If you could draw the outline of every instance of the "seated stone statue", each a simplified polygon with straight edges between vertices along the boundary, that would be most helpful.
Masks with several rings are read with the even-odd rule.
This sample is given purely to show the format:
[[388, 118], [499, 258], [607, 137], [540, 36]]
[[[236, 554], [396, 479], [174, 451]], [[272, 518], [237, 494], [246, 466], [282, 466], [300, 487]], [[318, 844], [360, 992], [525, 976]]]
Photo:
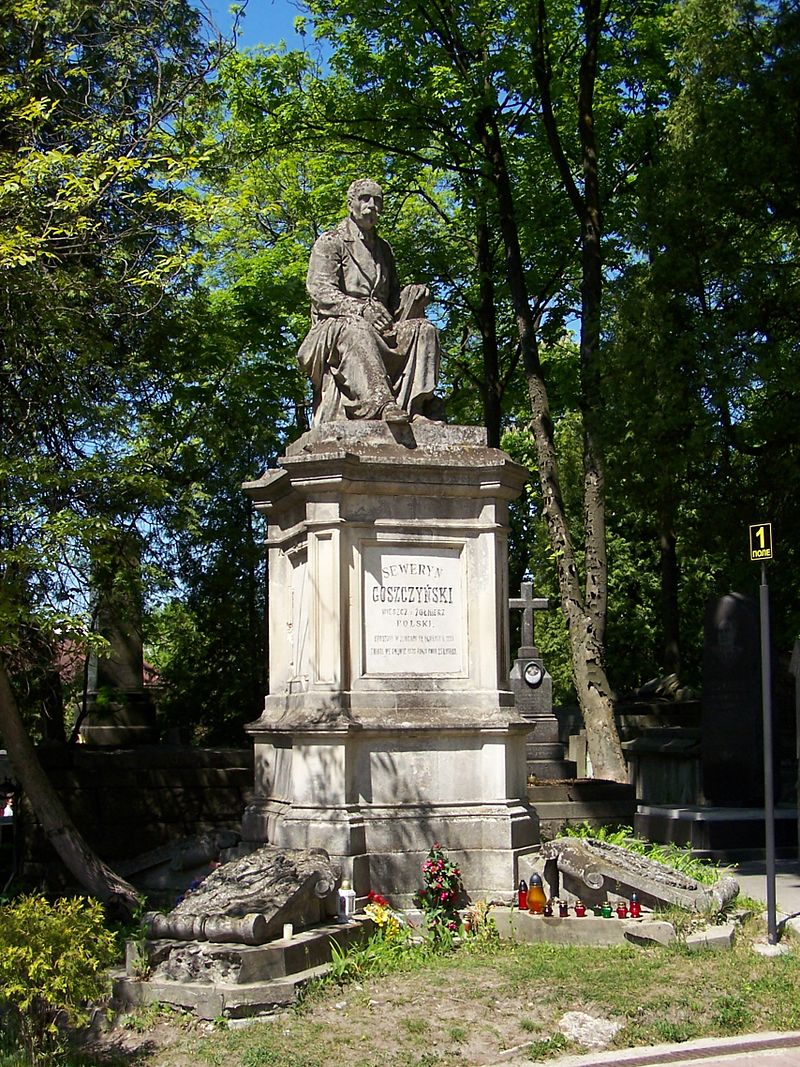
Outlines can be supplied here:
[[349, 217], [314, 242], [306, 282], [312, 305], [312, 326], [298, 353], [299, 363], [313, 384], [315, 424], [340, 419], [369, 419], [403, 423], [417, 417], [432, 417], [440, 403], [433, 395], [438, 379], [440, 353], [437, 328], [423, 316], [431, 297], [427, 286], [413, 285], [400, 288], [392, 249], [374, 231], [383, 206], [382, 189], [374, 182], [364, 179], [352, 183], [347, 194]]

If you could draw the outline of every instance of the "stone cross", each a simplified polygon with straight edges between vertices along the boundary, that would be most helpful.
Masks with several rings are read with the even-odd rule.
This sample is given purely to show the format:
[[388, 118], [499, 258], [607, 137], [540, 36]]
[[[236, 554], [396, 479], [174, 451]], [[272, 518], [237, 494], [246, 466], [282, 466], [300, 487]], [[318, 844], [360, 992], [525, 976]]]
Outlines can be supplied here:
[[519, 598], [509, 598], [509, 608], [522, 611], [522, 621], [520, 639], [520, 648], [532, 649], [535, 647], [534, 636], [534, 612], [538, 610], [548, 610], [550, 605], [548, 598], [534, 598], [533, 593], [533, 582], [522, 582]]

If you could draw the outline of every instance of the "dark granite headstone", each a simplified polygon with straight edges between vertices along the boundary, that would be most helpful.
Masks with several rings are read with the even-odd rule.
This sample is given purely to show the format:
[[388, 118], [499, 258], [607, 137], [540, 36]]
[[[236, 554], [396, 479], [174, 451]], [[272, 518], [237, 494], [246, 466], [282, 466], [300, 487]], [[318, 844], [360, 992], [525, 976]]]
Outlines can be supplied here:
[[759, 612], [755, 602], [739, 594], [729, 594], [708, 604], [705, 617], [702, 716], [702, 773], [703, 791], [706, 802], [723, 807], [760, 807], [764, 804]]

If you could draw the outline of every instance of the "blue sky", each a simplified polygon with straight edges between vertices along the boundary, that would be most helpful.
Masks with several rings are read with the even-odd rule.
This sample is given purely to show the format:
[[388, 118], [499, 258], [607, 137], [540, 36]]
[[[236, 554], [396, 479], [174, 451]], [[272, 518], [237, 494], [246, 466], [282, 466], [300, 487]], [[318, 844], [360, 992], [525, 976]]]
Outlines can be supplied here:
[[[303, 42], [294, 32], [293, 25], [294, 19], [303, 12], [303, 5], [297, 0], [249, 0], [246, 6], [244, 15], [240, 20], [240, 30], [239, 41], [241, 47], [253, 47], [259, 44], [277, 44], [283, 39], [289, 47], [302, 47]], [[234, 18], [230, 13], [231, 0], [195, 0], [198, 7], [207, 9], [217, 27], [224, 32], [229, 32]]]

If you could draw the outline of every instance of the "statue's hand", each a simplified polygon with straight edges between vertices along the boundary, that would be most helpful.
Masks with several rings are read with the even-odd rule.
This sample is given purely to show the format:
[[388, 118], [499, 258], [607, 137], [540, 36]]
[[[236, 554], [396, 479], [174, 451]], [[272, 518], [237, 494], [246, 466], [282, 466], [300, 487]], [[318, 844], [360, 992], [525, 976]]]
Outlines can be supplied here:
[[385, 307], [378, 302], [370, 302], [367, 306], [363, 314], [364, 320], [374, 327], [380, 332], [384, 332], [392, 329], [394, 325], [394, 321], [391, 315]]

